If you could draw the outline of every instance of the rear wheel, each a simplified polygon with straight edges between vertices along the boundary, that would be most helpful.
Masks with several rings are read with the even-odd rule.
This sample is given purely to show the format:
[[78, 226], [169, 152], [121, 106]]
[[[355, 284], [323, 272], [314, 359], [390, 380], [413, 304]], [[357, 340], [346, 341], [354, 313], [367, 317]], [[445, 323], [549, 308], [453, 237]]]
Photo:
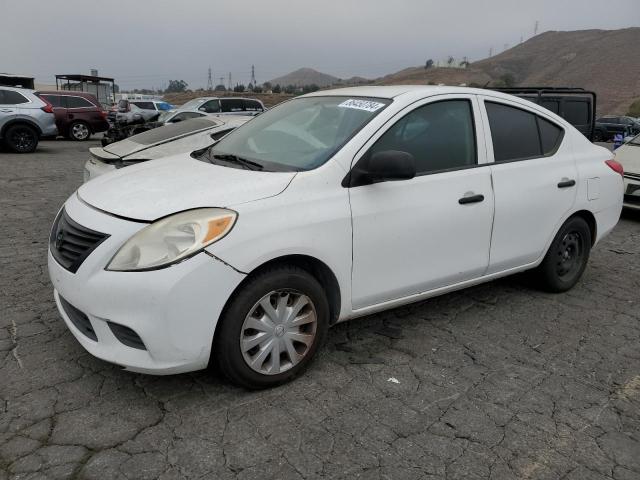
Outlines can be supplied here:
[[78, 121], [72, 123], [69, 128], [69, 138], [73, 140], [80, 141], [88, 140], [91, 136], [91, 132], [87, 124], [83, 122]]
[[536, 270], [537, 277], [542, 288], [551, 292], [563, 292], [572, 288], [578, 282], [586, 267], [591, 249], [591, 231], [586, 221], [580, 217], [572, 217], [562, 226], [553, 241], [543, 261]]
[[272, 387], [289, 381], [304, 371], [326, 336], [329, 320], [329, 308], [325, 293], [316, 279], [304, 270], [293, 266], [281, 266], [265, 270], [249, 280], [231, 300], [224, 313], [213, 344], [213, 354], [221, 371], [233, 382], [245, 388], [255, 389]]
[[9, 148], [18, 153], [29, 153], [35, 151], [37, 147], [39, 138], [37, 131], [33, 128], [27, 125], [15, 125], [8, 128], [5, 135], [5, 142]]

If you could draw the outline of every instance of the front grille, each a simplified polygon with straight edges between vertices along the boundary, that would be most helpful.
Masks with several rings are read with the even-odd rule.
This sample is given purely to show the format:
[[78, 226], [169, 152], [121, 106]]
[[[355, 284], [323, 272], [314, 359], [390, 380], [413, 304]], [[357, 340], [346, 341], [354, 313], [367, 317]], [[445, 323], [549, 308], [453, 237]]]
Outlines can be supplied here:
[[142, 340], [136, 332], [130, 328], [122, 325], [110, 322], [107, 322], [110, 329], [116, 338], [122, 343], [127, 346], [138, 349], [147, 350]]
[[61, 296], [59, 296], [61, 304], [66, 314], [77, 329], [90, 339], [97, 342], [98, 339], [89, 319], [86, 315], [68, 302]]
[[70, 272], [75, 273], [83, 262], [94, 249], [110, 236], [109, 235], [92, 230], [82, 226], [73, 221], [66, 213], [67, 212], [63, 209], [56, 219], [51, 232], [50, 243], [51, 253], [58, 263]]

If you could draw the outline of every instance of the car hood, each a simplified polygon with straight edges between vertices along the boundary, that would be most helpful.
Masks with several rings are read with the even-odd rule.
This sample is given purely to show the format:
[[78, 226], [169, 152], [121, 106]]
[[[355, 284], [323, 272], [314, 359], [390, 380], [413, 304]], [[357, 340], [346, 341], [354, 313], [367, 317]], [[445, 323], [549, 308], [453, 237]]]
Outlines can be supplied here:
[[77, 193], [81, 200], [93, 207], [112, 214], [136, 220], [152, 221], [170, 214], [194, 208], [205, 207], [229, 207], [278, 195], [285, 190], [295, 175], [295, 172], [264, 172], [226, 167], [203, 162], [184, 155], [177, 155], [124, 168], [98, 177], [82, 185]]

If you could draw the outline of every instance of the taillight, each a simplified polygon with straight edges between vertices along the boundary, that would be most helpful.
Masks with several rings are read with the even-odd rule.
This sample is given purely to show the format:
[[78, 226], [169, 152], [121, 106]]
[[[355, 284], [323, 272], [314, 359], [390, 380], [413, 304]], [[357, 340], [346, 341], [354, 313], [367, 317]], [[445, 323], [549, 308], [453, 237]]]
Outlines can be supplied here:
[[43, 98], [41, 96], [40, 98], [44, 103], [45, 101], [45, 106], [41, 107], [41, 110], [48, 113], [54, 113], [53, 106], [53, 105]]
[[615, 160], [611, 159], [604, 162], [609, 166], [609, 167], [617, 173], [623, 176], [624, 172], [624, 168], [623, 167], [620, 163]]

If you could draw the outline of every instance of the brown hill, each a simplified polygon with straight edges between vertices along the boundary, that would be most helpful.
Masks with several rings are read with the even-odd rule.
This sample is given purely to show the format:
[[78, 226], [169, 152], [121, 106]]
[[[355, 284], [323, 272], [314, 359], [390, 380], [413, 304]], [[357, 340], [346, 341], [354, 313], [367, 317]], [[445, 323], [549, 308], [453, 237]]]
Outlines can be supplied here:
[[640, 97], [640, 55], [635, 54], [635, 46], [640, 44], [640, 27], [617, 30], [590, 30], [563, 32], [552, 31], [541, 34], [496, 56], [473, 63], [466, 69], [434, 68], [426, 70], [422, 67], [409, 68], [377, 80], [381, 84], [409, 84], [442, 83], [454, 85], [463, 83], [484, 85], [488, 82], [495, 85], [507, 74], [512, 76], [517, 86], [565, 86], [580, 87], [595, 91], [598, 95], [598, 114], [624, 114], [633, 100]]
[[280, 77], [275, 78], [269, 81], [273, 85], [278, 85], [285, 86], [289, 85], [300, 86], [316, 84], [320, 87], [326, 87], [338, 82], [339, 78], [326, 74], [322, 73], [310, 68], [302, 68]]

